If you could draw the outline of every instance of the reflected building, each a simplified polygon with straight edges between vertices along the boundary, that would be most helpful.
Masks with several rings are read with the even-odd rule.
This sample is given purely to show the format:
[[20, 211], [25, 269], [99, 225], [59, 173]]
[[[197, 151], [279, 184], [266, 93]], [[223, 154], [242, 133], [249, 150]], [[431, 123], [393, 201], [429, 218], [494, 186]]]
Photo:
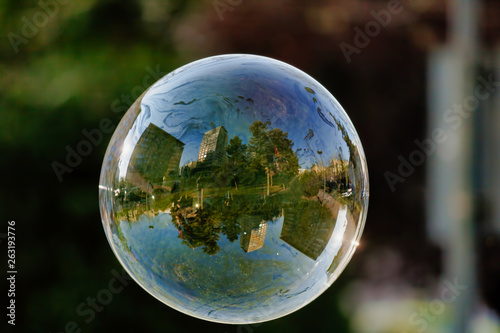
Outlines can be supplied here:
[[126, 211], [126, 220], [129, 221], [134, 222], [138, 221], [139, 217], [141, 216], [143, 212], [141, 210], [137, 209], [131, 209]]
[[152, 193], [154, 186], [162, 184], [164, 180], [169, 180], [179, 174], [179, 166], [184, 147], [184, 143], [157, 126], [151, 123], [142, 134], [134, 148], [128, 166], [126, 179], [143, 191], [148, 193]]
[[331, 169], [330, 173], [333, 173], [331, 177], [337, 178], [340, 176], [346, 176], [347, 170], [349, 166], [349, 162], [347, 160], [337, 159], [331, 159], [329, 168]]
[[364, 184], [363, 183], [362, 164], [361, 157], [356, 147], [356, 151], [351, 155], [352, 160], [349, 166], [348, 172], [349, 176], [349, 183], [353, 185], [352, 189], [355, 195], [361, 195], [361, 189]]
[[300, 215], [300, 212], [306, 211], [303, 209], [289, 208], [285, 208], [283, 225], [280, 236], [280, 239], [311, 259], [316, 260], [325, 249], [332, 235], [335, 226], [334, 217], [328, 218], [318, 216], [310, 216]]
[[348, 172], [349, 162], [345, 160], [337, 159], [331, 159], [329, 165], [324, 167], [318, 164], [311, 165], [311, 171], [322, 175], [324, 174], [326, 179], [331, 180], [337, 180], [343, 178], [348, 178]]
[[341, 247], [338, 252], [335, 256], [332, 262], [327, 271], [327, 273], [332, 274], [335, 272], [339, 265], [343, 256], [343, 247]]
[[146, 211], [146, 207], [143, 206], [136, 203], [131, 205], [130, 206], [119, 211], [117, 215], [118, 219], [122, 219], [129, 222], [135, 222], [139, 221], [139, 218], [145, 214], [146, 214], [150, 216], [151, 215], [155, 213]]
[[179, 175], [184, 176], [188, 176], [192, 170], [194, 170], [197, 166], [197, 161], [190, 161], [181, 167], [179, 171]]
[[256, 222], [245, 219], [241, 223], [241, 227], [240, 244], [241, 248], [247, 253], [257, 250], [263, 247], [267, 230], [267, 221], [262, 221], [259, 223], [254, 223]]
[[199, 167], [200, 165], [204, 166], [219, 165], [224, 161], [226, 155], [226, 151], [228, 143], [228, 135], [227, 131], [224, 126], [220, 126], [206, 132], [203, 137], [200, 147], [197, 160]]

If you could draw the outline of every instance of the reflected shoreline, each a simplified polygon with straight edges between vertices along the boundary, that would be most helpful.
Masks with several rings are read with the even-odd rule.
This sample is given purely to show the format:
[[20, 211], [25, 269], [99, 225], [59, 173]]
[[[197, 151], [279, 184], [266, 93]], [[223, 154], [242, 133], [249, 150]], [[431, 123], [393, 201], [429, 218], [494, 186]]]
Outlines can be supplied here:
[[[299, 242], [310, 244], [303, 248], [299, 245], [294, 246], [314, 260], [321, 254], [335, 226], [336, 213], [340, 204], [353, 206], [353, 195], [348, 163], [337, 159], [332, 159], [327, 167], [324, 163], [314, 165], [310, 170], [299, 169], [297, 154], [292, 150], [293, 142], [287, 138], [287, 134], [276, 128], [270, 128], [270, 122], [263, 123], [258, 120], [249, 127], [253, 135], [245, 145], [237, 135], [228, 141], [227, 131], [222, 125], [205, 133], [199, 147], [198, 160], [179, 167], [184, 144], [153, 124], [149, 125], [132, 153], [126, 177], [120, 181], [120, 188], [115, 191], [116, 220], [136, 221], [143, 215], [152, 218], [163, 212], [169, 212], [183, 244], [191, 248], [203, 247], [205, 253], [212, 255], [220, 250], [218, 243], [222, 233], [231, 243], [239, 238], [245, 252], [254, 251], [263, 246], [265, 238], [266, 223], [286, 214], [290, 223], [283, 233], [283, 238], [294, 244]], [[307, 211], [314, 212], [314, 216], [304, 215]], [[317, 222], [308, 225], [307, 219]], [[316, 246], [316, 250], [304, 250]], [[354, 210], [351, 214], [360, 216]]]

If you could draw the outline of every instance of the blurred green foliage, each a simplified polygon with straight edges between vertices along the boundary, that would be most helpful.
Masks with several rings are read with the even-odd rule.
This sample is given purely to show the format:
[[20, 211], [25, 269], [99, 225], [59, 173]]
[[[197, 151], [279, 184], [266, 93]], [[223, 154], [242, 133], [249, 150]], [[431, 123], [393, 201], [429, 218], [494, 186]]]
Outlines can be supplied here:
[[[212, 6], [210, 1], [176, 0], [68, 1], [44, 0], [40, 2], [0, 0], [0, 23], [4, 37], [0, 43], [0, 170], [3, 175], [0, 194], [0, 217], [17, 221], [17, 251], [18, 275], [16, 299], [17, 309], [16, 330], [26, 332], [64, 332], [68, 322], [75, 322], [75, 332], [134, 331], [149, 331], [260, 332], [347, 331], [347, 320], [340, 314], [337, 295], [343, 282], [337, 283], [315, 302], [297, 313], [269, 323], [245, 327], [233, 327], [205, 322], [189, 317], [167, 307], [146, 293], [132, 281], [92, 318], [77, 313], [77, 309], [83, 302], [85, 309], [91, 309], [90, 303], [108, 284], [113, 277], [112, 270], [121, 271], [121, 267], [107, 244], [100, 220], [97, 193], [97, 187], [102, 159], [111, 134], [107, 134], [88, 156], [59, 182], [51, 166], [52, 161], [64, 162], [67, 154], [66, 146], [75, 147], [84, 137], [81, 131], [98, 128], [101, 120], [108, 117], [117, 126], [126, 107], [148, 87], [142, 85], [149, 68], [166, 73], [192, 60], [191, 56], [176, 51], [172, 28], [186, 16], [201, 5]], [[35, 27], [33, 34], [22, 33], [30, 30], [27, 21]], [[113, 110], [113, 101], [119, 101], [120, 111]], [[209, 12], [216, 18], [217, 13], [213, 10]]]

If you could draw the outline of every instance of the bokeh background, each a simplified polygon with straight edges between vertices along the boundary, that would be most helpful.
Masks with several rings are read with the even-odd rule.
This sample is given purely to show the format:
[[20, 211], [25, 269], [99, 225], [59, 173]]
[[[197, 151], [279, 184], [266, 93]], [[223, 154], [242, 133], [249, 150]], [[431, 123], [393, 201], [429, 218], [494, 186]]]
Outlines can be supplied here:
[[[410, 1], [326, 0], [311, 1], [289, 0], [73, 0], [0, 1], [0, 152], [1, 294], [7, 295], [7, 221], [16, 220], [17, 277], [16, 284], [16, 327], [9, 325], [2, 309], [1, 325], [18, 332], [117, 332], [121, 331], [164, 332], [350, 332], [369, 333], [460, 332], [500, 332], [498, 321], [500, 306], [500, 103], [500, 5], [499, 1], [433, 0]], [[103, 118], [117, 125], [127, 108], [155, 79], [198, 58], [225, 53], [253, 53], [271, 57], [293, 64], [318, 80], [336, 97], [349, 114], [363, 142], [370, 173], [371, 198], [365, 232], [355, 257], [332, 287], [310, 305], [284, 318], [256, 325], [238, 326], [215, 324], [188, 317], [160, 303], [131, 281], [91, 316], [77, 311], [90, 308], [88, 298], [96, 298], [121, 268], [108, 245], [100, 220], [97, 188], [102, 159], [112, 133], [103, 133], [103, 141], [92, 146], [92, 150], [58, 177], [54, 170], [55, 162], [66, 165], [67, 152], [86, 139], [82, 131], [98, 129]], [[431, 141], [434, 129], [444, 129], [447, 139], [442, 142]], [[449, 284], [459, 284], [452, 299], [444, 297]], [[486, 98], [474, 100], [477, 87]], [[143, 81], [149, 75], [157, 78]]]

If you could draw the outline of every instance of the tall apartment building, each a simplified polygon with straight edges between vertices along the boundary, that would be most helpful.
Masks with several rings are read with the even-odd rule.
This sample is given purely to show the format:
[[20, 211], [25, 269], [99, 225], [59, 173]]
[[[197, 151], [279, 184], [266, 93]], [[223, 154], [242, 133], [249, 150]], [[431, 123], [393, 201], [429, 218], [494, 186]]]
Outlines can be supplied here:
[[208, 166], [221, 164], [225, 160], [226, 151], [228, 143], [228, 135], [227, 130], [222, 126], [220, 126], [206, 132], [203, 137], [200, 147], [197, 161], [199, 166]]
[[324, 250], [329, 241], [335, 226], [335, 220], [333, 217], [327, 218], [319, 214], [305, 215], [304, 213], [308, 208], [304, 207], [298, 209], [284, 208], [284, 220], [280, 236], [282, 240], [303, 254], [312, 259], [316, 260]]
[[241, 224], [240, 245], [243, 250], [248, 253], [259, 249], [263, 247], [267, 230], [267, 221], [262, 221], [259, 223], [255, 223], [254, 221], [246, 220], [242, 220]]
[[177, 176], [181, 157], [184, 149], [184, 143], [162, 129], [151, 123], [142, 134], [135, 147], [130, 158], [126, 176], [127, 180], [144, 191], [151, 192], [152, 188], [151, 184], [155, 185], [160, 184], [166, 179]]

